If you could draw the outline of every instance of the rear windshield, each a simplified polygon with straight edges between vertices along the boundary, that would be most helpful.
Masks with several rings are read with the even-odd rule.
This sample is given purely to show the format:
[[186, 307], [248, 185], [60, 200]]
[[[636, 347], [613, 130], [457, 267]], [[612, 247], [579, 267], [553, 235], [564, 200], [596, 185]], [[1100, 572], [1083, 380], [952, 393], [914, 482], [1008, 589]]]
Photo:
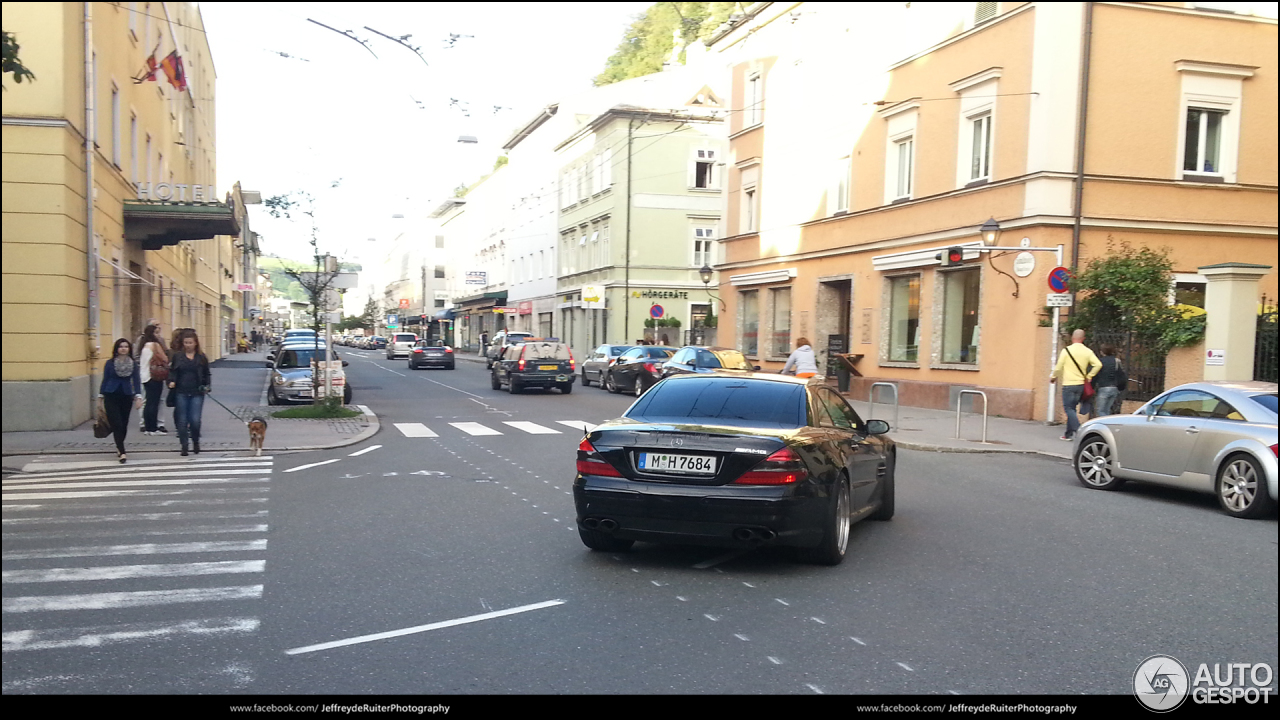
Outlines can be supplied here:
[[632, 349], [628, 346], [614, 346], [610, 348], [609, 353], [610, 355], [615, 357], [620, 355], [627, 350]]
[[1274, 414], [1278, 414], [1277, 407], [1277, 395], [1272, 394], [1270, 395], [1259, 395], [1251, 396], [1251, 400], [1267, 409]]
[[675, 352], [673, 349], [657, 348], [645, 348], [645, 356], [649, 358], [662, 359], [670, 358]]
[[[305, 368], [310, 367], [313, 358], [323, 355], [323, 348], [319, 355], [312, 349], [303, 350], [301, 349], [284, 349], [280, 355], [276, 367], [279, 369], [288, 369]], [[329, 359], [336, 359], [336, 355], [332, 351], [329, 355]]]
[[533, 342], [524, 344], [524, 359], [548, 359], [567, 360], [571, 359], [570, 349], [567, 344], [550, 342]]
[[698, 349], [696, 363], [699, 368], [718, 368], [744, 370], [752, 369], [747, 363], [745, 357], [739, 352], [735, 350], [712, 350]]
[[725, 425], [764, 426], [791, 428], [806, 425], [807, 419], [804, 387], [796, 384], [741, 378], [691, 378], [663, 382], [655, 386], [629, 409], [625, 417], [636, 420], [655, 422], [688, 422]]
[[418, 338], [412, 334], [398, 334], [394, 336], [394, 342], [415, 342]]

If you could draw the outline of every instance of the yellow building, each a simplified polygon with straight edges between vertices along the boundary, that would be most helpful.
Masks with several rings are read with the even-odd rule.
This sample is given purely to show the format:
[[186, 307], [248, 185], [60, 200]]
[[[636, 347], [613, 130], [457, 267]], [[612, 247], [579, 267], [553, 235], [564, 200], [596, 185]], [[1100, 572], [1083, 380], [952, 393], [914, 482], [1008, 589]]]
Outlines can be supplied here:
[[[16, 34], [23, 64], [36, 74], [34, 82], [4, 83], [3, 108], [3, 430], [71, 429], [88, 418], [103, 364], [116, 338], [136, 340], [148, 319], [157, 319], [166, 335], [179, 326], [195, 328], [210, 359], [220, 356], [221, 316], [241, 312], [223, 281], [234, 283], [221, 266], [233, 265], [231, 239], [215, 240], [216, 235], [239, 235], [240, 229], [229, 206], [215, 199], [214, 67], [198, 6], [193, 3], [59, 3], [5, 3], [4, 30]], [[185, 71], [185, 88], [161, 66], [145, 81], [149, 57], [160, 63], [176, 51]]]
[[[1178, 290], [1202, 290], [1206, 279], [1197, 268], [1227, 261], [1271, 265], [1259, 284], [1264, 295], [1277, 295], [1277, 31], [1275, 16], [1201, 8], [1193, 3], [757, 3], [711, 38], [696, 61], [718, 63], [733, 71], [724, 263], [718, 267], [725, 304], [719, 339], [773, 370], [802, 335], [811, 340], [822, 364], [837, 351], [860, 356], [853, 391], [864, 399], [872, 381], [896, 381], [904, 405], [955, 407], [960, 389], [986, 391], [993, 416], [1046, 419], [1049, 406], [1049, 363], [1055, 340], [1045, 312], [1048, 273], [1056, 264], [1077, 268], [1107, 252], [1109, 241], [1171, 250]], [[1002, 228], [997, 244], [1013, 250], [979, 254], [979, 229], [990, 217]], [[952, 246], [969, 246], [957, 267], [942, 267], [937, 254]]]

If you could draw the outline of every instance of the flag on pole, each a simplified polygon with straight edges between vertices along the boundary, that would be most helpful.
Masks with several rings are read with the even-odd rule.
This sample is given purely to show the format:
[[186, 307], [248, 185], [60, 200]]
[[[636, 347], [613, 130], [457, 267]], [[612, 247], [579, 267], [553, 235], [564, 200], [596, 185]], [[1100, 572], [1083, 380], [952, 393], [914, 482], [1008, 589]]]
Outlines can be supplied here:
[[180, 91], [185, 91], [187, 87], [183, 65], [183, 61], [175, 49], [161, 61], [160, 66], [164, 71], [170, 84]]
[[156, 81], [156, 72], [159, 66], [156, 60], [156, 54], [159, 47], [158, 45], [146, 59], [144, 68], [139, 75], [133, 78], [135, 84], [140, 84], [147, 81]]

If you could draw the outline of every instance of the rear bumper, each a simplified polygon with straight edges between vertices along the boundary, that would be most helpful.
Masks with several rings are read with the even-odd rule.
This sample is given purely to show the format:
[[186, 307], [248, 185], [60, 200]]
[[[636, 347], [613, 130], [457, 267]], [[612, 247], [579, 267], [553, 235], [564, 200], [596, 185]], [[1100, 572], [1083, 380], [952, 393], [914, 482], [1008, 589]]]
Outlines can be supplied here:
[[426, 357], [420, 358], [410, 357], [409, 362], [416, 367], [453, 367], [456, 361], [451, 357]]
[[576, 374], [566, 372], [562, 374], [526, 374], [510, 373], [508, 380], [525, 388], [550, 388], [565, 384], [573, 384], [577, 379]]
[[[820, 541], [830, 501], [819, 486], [808, 482], [789, 487], [746, 486], [742, 487], [716, 486], [707, 487], [667, 485], [593, 476], [579, 476], [574, 483], [574, 497], [579, 527], [587, 519], [611, 519], [618, 525], [610, 534], [616, 538], [642, 541], [747, 548], [769, 545], [812, 547]], [[741, 528], [768, 530], [775, 534], [772, 540], [738, 540], [733, 533]]]

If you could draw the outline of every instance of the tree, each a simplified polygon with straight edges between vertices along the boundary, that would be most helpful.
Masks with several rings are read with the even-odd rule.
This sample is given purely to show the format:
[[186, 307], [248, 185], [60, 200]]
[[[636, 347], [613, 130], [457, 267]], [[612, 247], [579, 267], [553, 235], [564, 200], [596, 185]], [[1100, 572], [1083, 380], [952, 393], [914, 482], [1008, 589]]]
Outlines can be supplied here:
[[1089, 261], [1086, 269], [1077, 275], [1071, 284], [1079, 294], [1076, 307], [1066, 329], [1126, 330], [1132, 332], [1139, 343], [1155, 352], [1166, 353], [1174, 347], [1193, 345], [1204, 336], [1206, 316], [1202, 314], [1187, 316], [1169, 304], [1169, 289], [1173, 281], [1172, 266], [1168, 249], [1134, 248], [1126, 241], [1117, 242], [1108, 235], [1107, 254]]
[[632, 78], [660, 72], [675, 47], [675, 34], [678, 30], [682, 45], [680, 61], [684, 62], [684, 47], [695, 40], [708, 38], [738, 7], [738, 3], [724, 2], [661, 2], [655, 4], [635, 19], [628, 29], [614, 54], [608, 58], [604, 71], [593, 80], [597, 87]]
[[[25, 77], [29, 82], [33, 82], [36, 78], [35, 74], [25, 67], [21, 62], [19, 56], [20, 47], [16, 40], [16, 36], [12, 33], [0, 31], [3, 36], [3, 47], [2, 70], [0, 77], [12, 73], [15, 83], [21, 83]], [[0, 88], [6, 89], [0, 84]]]

